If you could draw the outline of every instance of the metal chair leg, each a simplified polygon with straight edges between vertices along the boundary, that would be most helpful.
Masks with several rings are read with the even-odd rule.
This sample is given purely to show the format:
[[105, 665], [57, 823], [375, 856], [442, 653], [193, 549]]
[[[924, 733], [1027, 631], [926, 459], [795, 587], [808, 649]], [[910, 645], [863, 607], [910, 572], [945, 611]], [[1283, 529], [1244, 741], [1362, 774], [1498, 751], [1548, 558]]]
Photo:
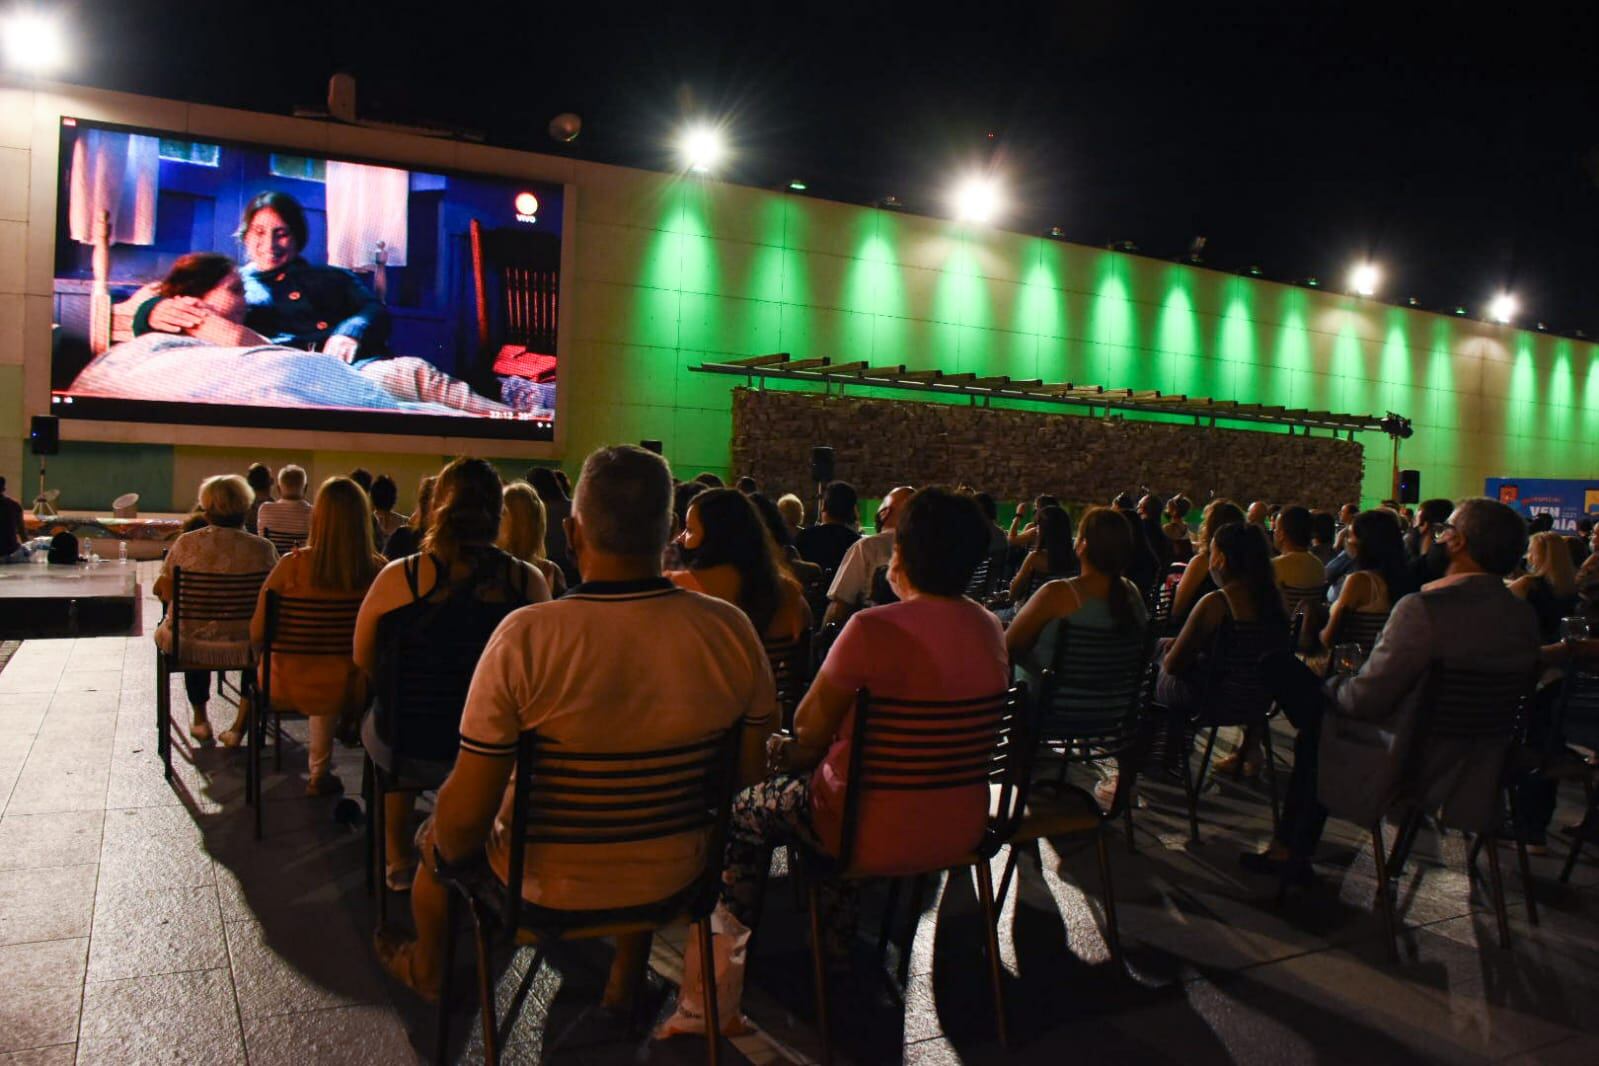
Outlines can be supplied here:
[[1269, 719], [1263, 719], [1260, 727], [1263, 735], [1263, 745], [1271, 806], [1274, 837], [1280, 825], [1280, 810], [1279, 787], [1276, 762], [1272, 737], [1272, 731]]
[[1371, 827], [1372, 844], [1377, 880], [1377, 903], [1383, 923], [1387, 956], [1391, 962], [1399, 962], [1397, 926], [1398, 922], [1388, 871], [1388, 862], [1383, 843], [1382, 832], [1382, 821], [1380, 817]]
[[1485, 834], [1484, 847], [1487, 853], [1490, 878], [1490, 887], [1501, 948], [1509, 950], [1510, 945], [1510, 934], [1504, 896], [1497, 845], [1497, 840], [1490, 834]]
[[[706, 1014], [707, 1059], [709, 1066], [720, 1066], [720, 1015], [714, 965], [714, 945], [709, 916], [696, 923], [702, 962], [701, 976]], [[815, 921], [813, 908], [813, 930]]]
[[373, 766], [369, 756], [364, 756], [361, 786], [361, 793], [364, 805], [365, 857], [365, 888], [370, 897], [374, 891], [374, 851], [373, 780], [372, 776]]
[[908, 981], [912, 952], [921, 914], [926, 900], [926, 895], [929, 883], [929, 874], [920, 874], [913, 879], [908, 916], [897, 969], [897, 975], [902, 989]]
[[1016, 872], [1019, 851], [1016, 843], [1007, 846], [1007, 857], [998, 888], [996, 899], [998, 906], [1003, 907], [1013, 876]]
[[1102, 883], [1102, 892], [1106, 926], [1105, 938], [1119, 976], [1124, 968], [1124, 962], [1119, 934], [1119, 928], [1108, 846], [1103, 830], [1096, 834], [1095, 844]]
[[984, 859], [977, 863], [976, 868], [979, 895], [983, 910], [986, 953], [988, 957], [998, 1036], [1002, 1047], [1009, 1048], [1009, 1030], [1005, 1007], [1003, 981], [1003, 967], [999, 952], [998, 929], [998, 917], [989, 863]]
[[[1189, 814], [1191, 842], [1198, 844], [1199, 839], [1198, 818], [1199, 795], [1213, 752], [1219, 727], [1212, 726], [1200, 764], [1189, 789]], [[1187, 771], [1186, 764], [1188, 754], [1185, 750], [1185, 776]]]
[[172, 779], [171, 750], [171, 682], [172, 676], [165, 655], [158, 651], [157, 712], [157, 751], [163, 763], [165, 779], [170, 783]]
[[1516, 794], [1516, 789], [1507, 789], [1511, 823], [1517, 830], [1516, 846], [1520, 876], [1527, 907], [1529, 923], [1534, 926], [1540, 925], [1534, 894], [1534, 886], [1526, 843], [1521, 837], [1521, 825]]
[[255, 794], [253, 808], [254, 830], [254, 839], [258, 841], [262, 839], [263, 831], [263, 804], [261, 790], [263, 772], [261, 756], [261, 746], [264, 741], [264, 727], [258, 729], [255, 723], [265, 719], [264, 709], [252, 705], [249, 727], [250, 743], [249, 759], [253, 770], [252, 779]]
[[1558, 879], [1563, 883], [1568, 883], [1587, 840], [1591, 827], [1599, 825], [1599, 806], [1591, 793], [1589, 804], [1582, 821], [1572, 836], [1568, 855]]
[[373, 763], [373, 800], [371, 812], [374, 826], [374, 862], [373, 871], [376, 881], [378, 923], [380, 928], [386, 926], [389, 891], [387, 883], [387, 816], [386, 803], [387, 789], [383, 769]]
[[449, 1017], [460, 900], [455, 890], [450, 887], [448, 895], [442, 965], [440, 997], [436, 1013], [436, 1025], [434, 1061], [439, 1066], [447, 1066], [448, 1056]]
[[273, 712], [274, 730], [274, 772], [283, 772], [283, 761], [282, 757], [284, 737], [281, 713]]
[[892, 935], [895, 913], [898, 905], [904, 878], [891, 878], [880, 927], [877, 947], [879, 966], [886, 956], [886, 949]]
[[822, 1066], [831, 1066], [832, 1056], [823, 943], [819, 890], [813, 878], [807, 886], [810, 932], [812, 945], [814, 991], [816, 999], [816, 1018], [822, 1045], [820, 1059]]
[[467, 908], [473, 927], [480, 1012], [483, 1035], [484, 1061], [487, 1066], [496, 1066], [500, 1057], [499, 1036], [495, 1012], [495, 989], [492, 973], [490, 944], [484, 930], [482, 918], [476, 906], [469, 903]]

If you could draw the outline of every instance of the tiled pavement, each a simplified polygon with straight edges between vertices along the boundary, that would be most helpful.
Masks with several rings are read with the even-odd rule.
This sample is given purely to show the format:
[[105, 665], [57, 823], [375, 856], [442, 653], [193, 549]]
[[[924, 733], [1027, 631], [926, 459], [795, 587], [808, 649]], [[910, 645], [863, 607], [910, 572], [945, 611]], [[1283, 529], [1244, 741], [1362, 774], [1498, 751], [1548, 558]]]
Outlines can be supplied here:
[[[1543, 924], [1529, 927], [1509, 851], [1505, 852], [1514, 949], [1498, 949], [1484, 889], [1465, 878], [1463, 841], [1424, 833], [1405, 881], [1405, 961], [1384, 962], [1368, 851], [1349, 827], [1333, 823], [1315, 888], [1275, 905], [1270, 885], [1239, 873], [1234, 854], [1262, 838], [1269, 815], [1260, 789], [1227, 781], [1206, 795], [1202, 844], [1188, 847], [1175, 789], [1149, 784], [1138, 819], [1139, 854], [1111, 850], [1131, 978], [1114, 975], [1097, 929], [1098, 883], [1091, 851], [1028, 855], [1001, 924], [1014, 1045], [1007, 1053], [994, 1040], [971, 879], [951, 878], [920, 917], [902, 992], [885, 977], [864, 941], [857, 970], [834, 990], [836, 1044], [853, 1061], [1344, 1062], [1599, 1063], [1599, 860], [1581, 862], [1569, 889], [1554, 881], [1565, 845], [1533, 863]], [[24, 642], [0, 677], [0, 1063], [406, 1063], [431, 1054], [431, 1013], [380, 975], [368, 946], [374, 911], [364, 891], [360, 832], [333, 820], [333, 801], [303, 799], [303, 752], [291, 744], [284, 774], [267, 773], [267, 839], [254, 843], [242, 809], [241, 755], [177, 740], [177, 781], [164, 783], [154, 749], [154, 656], [147, 637]], [[608, 956], [599, 946], [561, 951], [536, 983], [504, 1061], [700, 1062], [704, 1045], [691, 1038], [654, 1044], [593, 1011]], [[817, 1055], [803, 924], [784, 881], [775, 880], [750, 968], [744, 1008], [762, 1031], [737, 1049], [753, 1062]], [[470, 1003], [456, 1013], [453, 1058], [477, 1060]], [[678, 935], [657, 943], [656, 971], [678, 973]], [[359, 752], [339, 750], [338, 771], [353, 790], [359, 781]], [[645, 1006], [664, 1011], [669, 987], [654, 976]], [[524, 953], [506, 970], [502, 999], [528, 961]], [[877, 896], [869, 897], [862, 932], [878, 928]], [[1555, 823], [1573, 816], [1571, 795]]]

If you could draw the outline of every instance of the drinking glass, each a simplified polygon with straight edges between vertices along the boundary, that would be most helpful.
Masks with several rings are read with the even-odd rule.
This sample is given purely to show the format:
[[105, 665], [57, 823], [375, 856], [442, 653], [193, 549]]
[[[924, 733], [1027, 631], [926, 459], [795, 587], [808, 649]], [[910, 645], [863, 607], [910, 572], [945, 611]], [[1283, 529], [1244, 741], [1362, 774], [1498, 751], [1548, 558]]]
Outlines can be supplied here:
[[1358, 673], [1365, 659], [1365, 655], [1360, 645], [1355, 643], [1340, 643], [1333, 646], [1332, 657], [1334, 668], [1337, 674], [1344, 676], [1352, 676]]
[[1570, 616], [1562, 619], [1559, 626], [1559, 635], [1562, 642], [1567, 643], [1587, 639], [1590, 634], [1590, 628], [1587, 619], [1583, 616]]

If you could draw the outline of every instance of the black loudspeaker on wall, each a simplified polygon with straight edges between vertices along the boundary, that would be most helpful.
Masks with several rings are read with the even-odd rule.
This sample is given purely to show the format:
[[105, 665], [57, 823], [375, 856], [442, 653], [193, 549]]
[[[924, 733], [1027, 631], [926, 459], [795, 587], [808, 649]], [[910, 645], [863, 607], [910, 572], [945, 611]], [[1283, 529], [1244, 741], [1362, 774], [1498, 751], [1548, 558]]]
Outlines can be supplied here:
[[1410, 469], [1400, 471], [1399, 480], [1399, 502], [1403, 504], [1412, 504], [1419, 503], [1421, 499], [1421, 474], [1419, 470]]
[[663, 444], [662, 440], [646, 439], [640, 442], [641, 447], [658, 455], [663, 455]]
[[815, 483], [820, 484], [832, 481], [835, 476], [835, 459], [833, 447], [827, 446], [813, 446], [811, 454], [811, 480]]
[[59, 419], [54, 416], [34, 416], [31, 421], [30, 432], [31, 454], [38, 456], [54, 455], [59, 453]]

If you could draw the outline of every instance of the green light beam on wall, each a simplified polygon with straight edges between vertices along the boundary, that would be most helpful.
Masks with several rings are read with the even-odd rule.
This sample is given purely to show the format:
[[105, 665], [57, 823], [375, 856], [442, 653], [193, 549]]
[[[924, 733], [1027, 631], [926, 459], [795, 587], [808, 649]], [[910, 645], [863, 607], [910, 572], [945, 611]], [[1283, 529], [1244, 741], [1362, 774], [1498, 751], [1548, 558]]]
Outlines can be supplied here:
[[1086, 365], [1097, 380], [1091, 383], [1119, 387], [1130, 378], [1136, 353], [1136, 324], [1123, 257], [1108, 252], [1099, 254], [1093, 298], [1089, 313], [1089, 336], [1090, 348]]

